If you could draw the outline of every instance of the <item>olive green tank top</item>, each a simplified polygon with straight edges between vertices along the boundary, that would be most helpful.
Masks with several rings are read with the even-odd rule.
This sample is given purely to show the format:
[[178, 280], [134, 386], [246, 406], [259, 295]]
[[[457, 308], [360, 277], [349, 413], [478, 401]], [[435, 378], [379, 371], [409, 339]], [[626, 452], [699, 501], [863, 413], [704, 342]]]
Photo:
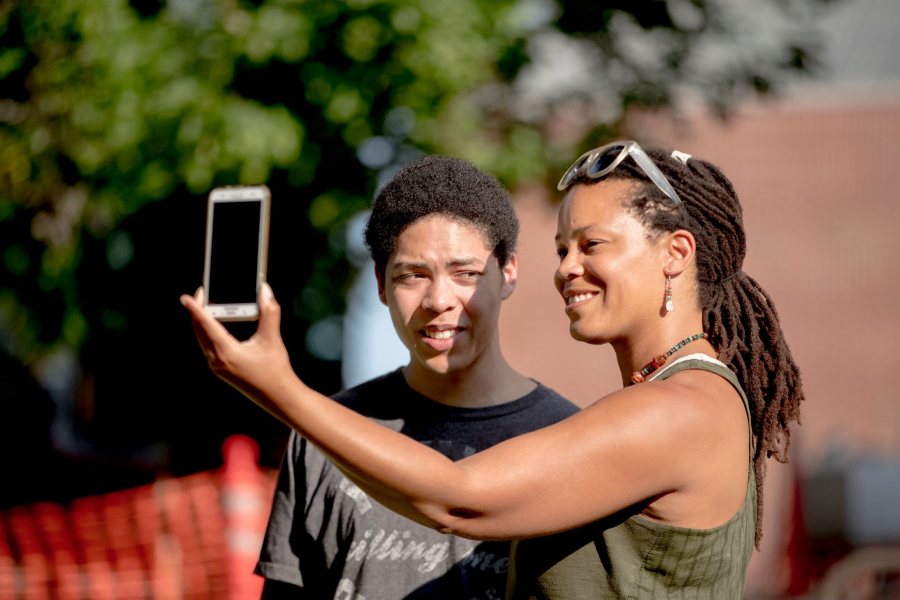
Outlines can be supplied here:
[[[574, 530], [550, 536], [513, 542], [506, 600], [547, 600], [656, 599], [667, 598], [725, 600], [741, 598], [754, 542], [756, 521], [756, 491], [751, 448], [746, 497], [743, 506], [725, 524], [709, 529], [694, 529], [667, 525], [652, 521], [638, 514], [642, 508], [636, 507]], [[661, 380], [685, 369], [701, 369], [716, 373], [728, 380], [741, 396], [749, 420], [748, 401], [734, 373], [717, 361], [689, 358], [674, 363], [656, 377]]]

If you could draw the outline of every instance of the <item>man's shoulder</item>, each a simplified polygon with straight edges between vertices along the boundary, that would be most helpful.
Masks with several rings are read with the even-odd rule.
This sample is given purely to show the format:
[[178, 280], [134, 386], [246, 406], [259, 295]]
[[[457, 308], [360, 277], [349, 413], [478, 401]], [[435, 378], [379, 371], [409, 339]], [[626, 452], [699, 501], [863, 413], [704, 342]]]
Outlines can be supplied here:
[[579, 411], [580, 407], [553, 389], [536, 380], [532, 380], [538, 385], [529, 395], [533, 401], [534, 409], [544, 412], [549, 413], [556, 418], [563, 418]]
[[532, 393], [542, 402], [546, 402], [559, 405], [570, 408], [577, 412], [581, 408], [570, 400], [552, 388], [535, 379], [530, 379], [537, 385]]
[[387, 410], [400, 398], [409, 393], [410, 389], [402, 375], [402, 371], [398, 368], [383, 375], [370, 379], [352, 387], [340, 391], [330, 396], [337, 402], [362, 414], [367, 414], [373, 417], [385, 416], [387, 415], [370, 414]]

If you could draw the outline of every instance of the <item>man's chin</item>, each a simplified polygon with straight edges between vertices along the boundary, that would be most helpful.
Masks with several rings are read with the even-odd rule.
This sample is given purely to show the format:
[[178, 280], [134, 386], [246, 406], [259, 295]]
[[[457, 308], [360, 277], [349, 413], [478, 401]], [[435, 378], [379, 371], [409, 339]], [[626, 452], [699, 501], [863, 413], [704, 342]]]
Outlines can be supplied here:
[[452, 360], [448, 355], [441, 355], [419, 362], [423, 371], [438, 376], [443, 376], [450, 375], [465, 369], [467, 365], [460, 364], [458, 360]]

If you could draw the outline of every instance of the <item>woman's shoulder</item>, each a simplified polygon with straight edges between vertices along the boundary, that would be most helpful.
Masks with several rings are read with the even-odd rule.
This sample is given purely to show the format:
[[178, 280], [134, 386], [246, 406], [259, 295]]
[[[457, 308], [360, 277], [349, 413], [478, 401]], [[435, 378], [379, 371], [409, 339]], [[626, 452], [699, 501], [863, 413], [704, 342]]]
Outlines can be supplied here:
[[730, 371], [721, 363], [693, 357], [673, 365], [671, 370], [662, 377], [658, 377], [639, 384], [630, 385], [615, 391], [601, 398], [587, 409], [596, 415], [598, 420], [628, 421], [642, 429], [652, 433], [658, 439], [674, 443], [678, 441], [680, 447], [685, 447], [685, 440], [708, 437], [711, 430], [728, 430], [746, 428], [747, 424], [745, 408], [738, 390], [721, 370]]

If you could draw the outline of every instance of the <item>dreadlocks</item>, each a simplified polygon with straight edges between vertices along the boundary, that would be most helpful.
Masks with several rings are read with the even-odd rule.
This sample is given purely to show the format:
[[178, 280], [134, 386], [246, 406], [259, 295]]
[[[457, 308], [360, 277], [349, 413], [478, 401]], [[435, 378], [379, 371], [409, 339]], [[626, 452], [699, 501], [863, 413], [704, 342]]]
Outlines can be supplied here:
[[[654, 185], [633, 161], [625, 160], [607, 177], [639, 180], [636, 191], [626, 205], [653, 235], [685, 228], [693, 234], [697, 243], [696, 257], [698, 300], [703, 315], [704, 329], [719, 358], [735, 372], [749, 400], [752, 432], [755, 443], [754, 466], [757, 494], [756, 546], [761, 538], [765, 461], [769, 456], [786, 463], [790, 439], [790, 421], [800, 421], [800, 404], [804, 397], [799, 371], [784, 337], [775, 307], [770, 297], [756, 281], [742, 271], [746, 248], [741, 206], [732, 184], [715, 165], [692, 157], [684, 163], [671, 157], [670, 152], [657, 148], [644, 148], [681, 197], [684, 210], [679, 209]], [[581, 177], [579, 183], [592, 183], [589, 179]]]

